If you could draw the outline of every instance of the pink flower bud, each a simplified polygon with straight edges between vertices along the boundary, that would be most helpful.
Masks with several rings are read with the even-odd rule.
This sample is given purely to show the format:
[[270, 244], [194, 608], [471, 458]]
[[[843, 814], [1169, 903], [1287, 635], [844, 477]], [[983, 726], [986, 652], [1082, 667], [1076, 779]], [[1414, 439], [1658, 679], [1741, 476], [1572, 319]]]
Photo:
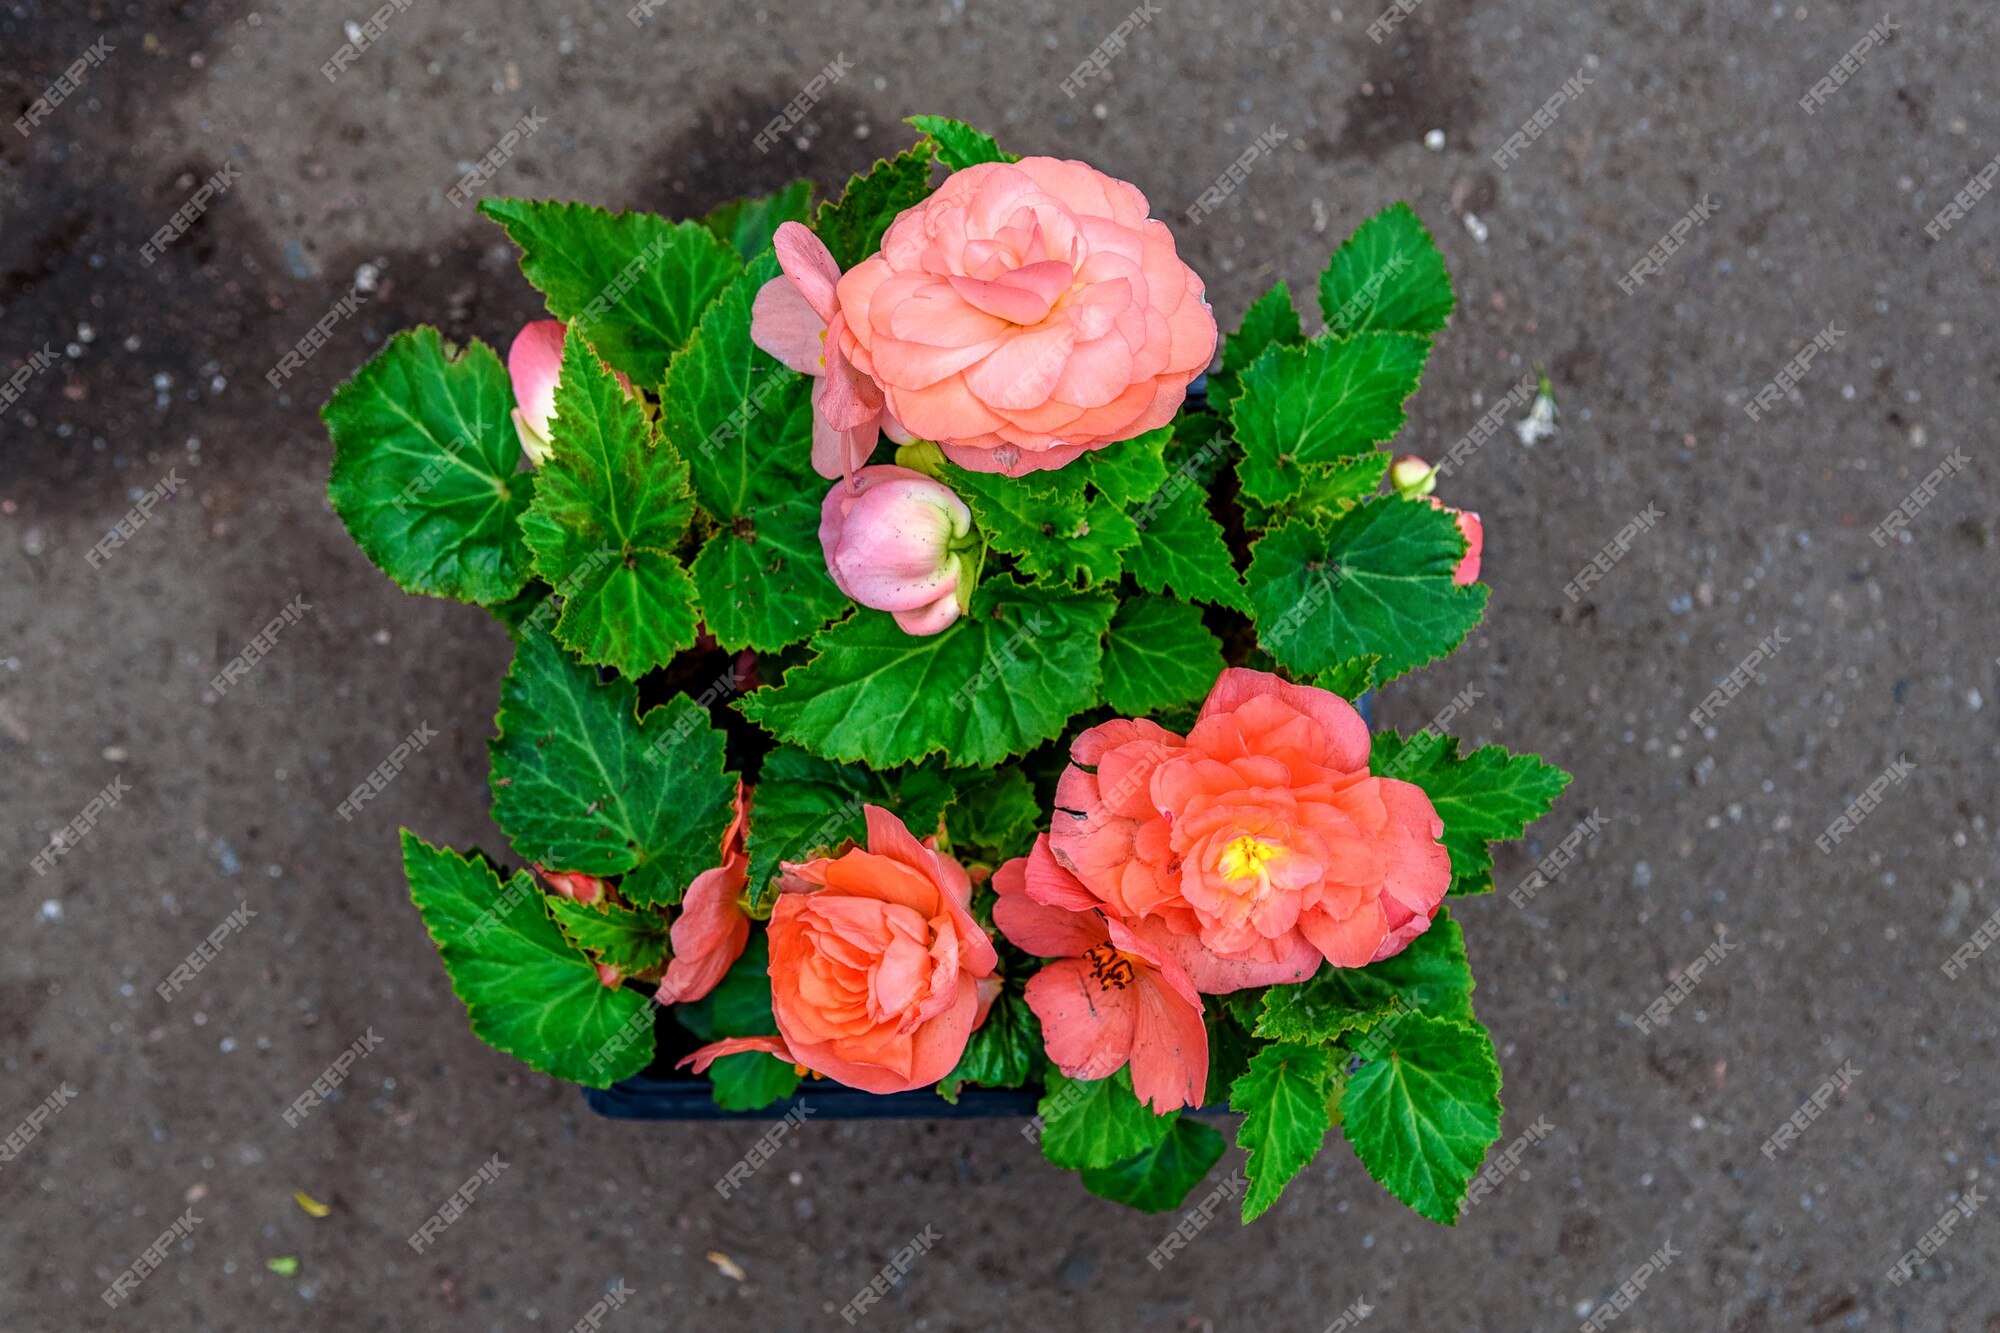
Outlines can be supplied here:
[[952, 624], [970, 600], [979, 542], [968, 508], [947, 485], [913, 470], [891, 464], [860, 468], [850, 478], [836, 483], [823, 504], [820, 535], [829, 573], [841, 590], [864, 606], [891, 612], [905, 632], [918, 636], [934, 634]]
[[554, 414], [555, 394], [561, 367], [565, 329], [564, 322], [552, 319], [529, 322], [519, 331], [508, 353], [508, 367], [517, 404], [512, 416], [521, 443], [530, 460], [538, 466], [547, 460], [552, 450], [548, 426]]
[[608, 887], [602, 879], [584, 872], [554, 871], [535, 863], [534, 868], [549, 884], [556, 893], [584, 904], [594, 904], [604, 900]]
[[[508, 368], [517, 405], [512, 414], [518, 437], [532, 465], [539, 467], [548, 460], [554, 448], [549, 426], [555, 413], [555, 399], [562, 363], [566, 326], [563, 321], [551, 319], [530, 322], [522, 327], [509, 349]], [[625, 374], [613, 372], [628, 397], [642, 401]]]

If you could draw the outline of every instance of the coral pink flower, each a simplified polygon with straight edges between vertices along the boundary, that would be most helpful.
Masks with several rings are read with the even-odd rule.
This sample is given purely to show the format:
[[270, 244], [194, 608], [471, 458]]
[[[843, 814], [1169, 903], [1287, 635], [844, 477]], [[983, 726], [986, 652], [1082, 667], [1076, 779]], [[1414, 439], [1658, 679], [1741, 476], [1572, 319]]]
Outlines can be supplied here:
[[919, 472], [892, 464], [860, 468], [849, 478], [837, 480], [824, 501], [819, 533], [829, 573], [839, 588], [862, 605], [891, 612], [899, 625], [911, 635], [935, 634], [954, 622], [971, 595], [977, 539], [969, 509], [949, 487]]
[[1147, 722], [1120, 720], [1089, 729], [1072, 746], [1072, 763], [1060, 779], [1051, 845], [1055, 858], [1120, 919], [1165, 930], [1155, 937], [1205, 993], [1304, 979], [1325, 960], [1339, 967], [1359, 966], [1393, 955], [1429, 926], [1450, 882], [1449, 860], [1439, 840], [1443, 827], [1424, 791], [1409, 783], [1369, 775], [1367, 727], [1347, 701], [1328, 691], [1288, 683], [1268, 673], [1232, 667], [1219, 676], [1190, 735], [1183, 738]]
[[1483, 547], [1483, 527], [1478, 513], [1451, 508], [1432, 495], [1437, 483], [1438, 472], [1418, 456], [1408, 455], [1396, 460], [1389, 471], [1389, 480], [1397, 493], [1405, 498], [1430, 497], [1431, 505], [1454, 516], [1458, 527], [1467, 544], [1467, 551], [1454, 570], [1454, 582], [1462, 586], [1478, 581]]
[[1209, 364], [1218, 337], [1201, 280], [1179, 257], [1166, 224], [1150, 218], [1143, 193], [1080, 162], [1031, 156], [1014, 163], [985, 163], [954, 172], [932, 196], [903, 213], [887, 230], [880, 250], [837, 280], [841, 353], [878, 385], [888, 410], [912, 435], [939, 443], [951, 460], [972, 470], [1017, 474], [1061, 466], [1083, 453], [1167, 424], [1183, 400], [1187, 384]]
[[[517, 403], [511, 417], [524, 450], [535, 467], [545, 463], [554, 449], [549, 427], [554, 414], [556, 389], [560, 376], [566, 330], [564, 321], [549, 319], [530, 322], [522, 327], [510, 347], [507, 367]], [[627, 395], [636, 399], [638, 395], [625, 375], [613, 372]]]
[[715, 988], [746, 949], [751, 931], [751, 921], [738, 900], [746, 886], [748, 862], [744, 844], [749, 809], [748, 792], [739, 779], [736, 791], [734, 817], [722, 840], [722, 864], [698, 875], [688, 888], [670, 930], [671, 957], [657, 992], [660, 1003], [687, 1002], [702, 998]]
[[790, 1059], [806, 1068], [863, 1090], [885, 1094], [930, 1085], [949, 1073], [962, 1054], [981, 1007], [978, 981], [993, 974], [997, 961], [993, 946], [969, 910], [970, 883], [962, 866], [917, 839], [890, 812], [868, 806], [868, 847], [787, 867], [792, 882], [778, 898], [769, 926], [773, 1013]]
[[774, 248], [784, 274], [762, 285], [753, 303], [751, 337], [757, 346], [793, 370], [813, 377], [813, 466], [823, 477], [838, 478], [864, 465], [883, 432], [900, 444], [912, 439], [884, 409], [881, 390], [849, 360], [844, 318], [835, 293], [841, 274], [825, 244], [800, 222], [785, 222], [775, 231]]
[[1105, 917], [1101, 903], [1053, 859], [1046, 835], [1038, 838], [1030, 856], [1006, 862], [994, 875], [994, 923], [1012, 943], [1032, 955], [1056, 959], [1030, 977], [1025, 990], [1027, 1002], [1041, 1020], [1047, 1054], [1064, 1074], [1079, 1079], [1101, 1079], [1130, 1064], [1136, 1097], [1159, 1113], [1202, 1104], [1208, 1074], [1208, 1043], [1200, 996], [1184, 971], [1169, 956], [1118, 920]]

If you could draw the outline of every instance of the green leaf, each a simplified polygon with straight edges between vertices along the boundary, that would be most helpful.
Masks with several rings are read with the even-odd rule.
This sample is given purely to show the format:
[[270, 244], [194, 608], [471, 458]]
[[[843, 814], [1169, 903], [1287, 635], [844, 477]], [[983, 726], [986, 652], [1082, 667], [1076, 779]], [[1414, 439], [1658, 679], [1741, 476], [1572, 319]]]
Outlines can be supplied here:
[[1448, 913], [1441, 910], [1430, 926], [1399, 954], [1361, 968], [1322, 967], [1305, 982], [1271, 987], [1264, 994], [1254, 1033], [1261, 1038], [1322, 1044], [1336, 1041], [1350, 1031], [1368, 1030], [1398, 1012], [1421, 1012], [1454, 1021], [1473, 1021], [1471, 995], [1475, 985], [1466, 955], [1462, 931]]
[[986, 1087], [1018, 1087], [1027, 1082], [1043, 1049], [1039, 1021], [1018, 990], [1009, 987], [996, 999], [984, 1023], [974, 1030], [956, 1067], [937, 1086], [938, 1094], [953, 1102], [966, 1083]]
[[1213, 411], [1222, 412], [1237, 394], [1241, 374], [1267, 349], [1273, 346], [1296, 346], [1304, 342], [1300, 319], [1286, 284], [1281, 280], [1247, 309], [1237, 330], [1223, 340], [1221, 368], [1209, 377], [1209, 401]]
[[1248, 1069], [1230, 1089], [1230, 1108], [1245, 1114], [1238, 1131], [1238, 1143], [1250, 1153], [1245, 1169], [1250, 1185], [1244, 1196], [1243, 1220], [1247, 1223], [1267, 1210], [1286, 1186], [1314, 1157], [1332, 1123], [1331, 1101], [1335, 1093], [1338, 1072], [1332, 1053], [1322, 1047], [1280, 1042], [1265, 1046], [1252, 1057]]
[[516, 523], [533, 498], [534, 475], [518, 471], [523, 453], [512, 419], [513, 395], [507, 371], [490, 348], [475, 341], [459, 355], [446, 348], [437, 329], [423, 327], [394, 334], [385, 347], [338, 390], [321, 412], [335, 449], [328, 494], [334, 509], [365, 554], [406, 591], [483, 604], [502, 603], [521, 592], [529, 577], [531, 558]]
[[[1174, 427], [1170, 424], [1130, 439], [1118, 442], [1088, 452], [1060, 472], [1073, 471], [1122, 509], [1154, 495], [1167, 479], [1168, 471], [1165, 452], [1172, 440]], [[1055, 474], [1028, 474], [1047, 477]]]
[[599, 962], [613, 966], [628, 975], [644, 972], [661, 965], [669, 951], [669, 921], [663, 913], [633, 910], [610, 903], [584, 904], [560, 895], [548, 895], [546, 904], [565, 937], [577, 948], [588, 951]]
[[1082, 472], [1066, 477], [1056, 473], [1040, 473], [1018, 478], [999, 473], [977, 473], [946, 463], [940, 479], [967, 503], [983, 536], [994, 549], [1014, 555], [1020, 572], [1039, 582], [1089, 586], [1117, 578], [1124, 568], [1121, 553], [1138, 542], [1138, 531], [1132, 519], [1106, 496], [1087, 497]]
[[1456, 303], [1443, 256], [1411, 206], [1400, 201], [1364, 222], [1336, 251], [1319, 280], [1320, 301], [1329, 333], [1341, 337], [1372, 329], [1429, 336], [1441, 330]]
[[1444, 825], [1443, 840], [1451, 857], [1454, 894], [1482, 893], [1492, 890], [1490, 843], [1522, 837], [1528, 825], [1545, 815], [1570, 780], [1569, 774], [1534, 755], [1515, 755], [1500, 746], [1486, 746], [1460, 757], [1458, 739], [1424, 730], [1406, 739], [1394, 732], [1378, 733], [1371, 748], [1371, 772], [1413, 783], [1425, 790]]
[[1221, 645], [1194, 607], [1162, 597], [1143, 595], [1123, 601], [1112, 621], [1106, 642], [1103, 671], [1105, 701], [1120, 715], [1144, 718], [1165, 707], [1204, 699], [1225, 666]]
[[953, 171], [988, 162], [1013, 162], [1019, 160], [1019, 155], [1001, 150], [992, 136], [954, 119], [937, 115], [921, 114], [905, 118], [905, 122], [935, 141], [937, 158]]
[[672, 551], [685, 532], [693, 511], [686, 464], [671, 446], [659, 444], [643, 411], [628, 397], [577, 333], [566, 338], [552, 424], [553, 454], [541, 468], [535, 501], [521, 520], [522, 532], [535, 555], [537, 572], [564, 597], [554, 636], [589, 662], [608, 664], [635, 679], [696, 642], [695, 585]]
[[1045, 1093], [1037, 1107], [1042, 1124], [1041, 1145], [1046, 1159], [1060, 1167], [1076, 1169], [1114, 1166], [1156, 1146], [1170, 1130], [1180, 1112], [1158, 1116], [1137, 1099], [1132, 1090], [1129, 1069], [1122, 1068], [1109, 1078], [1085, 1081], [1073, 1080], [1053, 1070], [1048, 1071]]
[[1009, 858], [1027, 854], [1037, 833], [1047, 822], [1047, 815], [1025, 771], [1015, 766], [953, 775], [958, 792], [947, 821], [953, 848], [981, 853], [995, 865]]
[[1140, 535], [1137, 545], [1123, 555], [1126, 565], [1140, 586], [1154, 592], [1171, 591], [1185, 599], [1213, 602], [1248, 613], [1249, 603], [1221, 526], [1207, 506], [1208, 493], [1227, 453], [1228, 442], [1216, 417], [1202, 414], [1182, 418], [1176, 429], [1181, 437], [1166, 458], [1172, 469], [1166, 479], [1132, 514]]
[[1244, 455], [1239, 470], [1245, 493], [1265, 504], [1279, 504], [1297, 487], [1297, 465], [1333, 463], [1393, 437], [1405, 422], [1403, 403], [1416, 389], [1431, 345], [1427, 339], [1401, 333], [1367, 332], [1348, 338], [1320, 338], [1303, 347], [1271, 347], [1242, 373], [1239, 395], [1228, 405], [1228, 420]]
[[1369, 1173], [1395, 1196], [1432, 1221], [1454, 1225], [1469, 1182], [1501, 1128], [1500, 1072], [1488, 1034], [1479, 1027], [1416, 1013], [1395, 1024], [1386, 1052], [1350, 1075], [1342, 1104], [1343, 1130]]
[[806, 222], [810, 213], [809, 201], [812, 188], [811, 180], [801, 179], [792, 182], [773, 195], [724, 203], [703, 218], [701, 223], [733, 250], [744, 263], [750, 262], [771, 246], [775, 230], [786, 221]]
[[745, 950], [713, 990], [698, 1000], [672, 1005], [669, 1012], [704, 1044], [726, 1037], [777, 1035], [778, 1029], [773, 1015], [768, 967], [768, 934], [758, 929], [752, 933]]
[[1246, 464], [1245, 483], [1282, 488], [1275, 500], [1264, 500], [1245, 491], [1239, 495], [1248, 523], [1254, 527], [1269, 527], [1286, 517], [1299, 517], [1320, 525], [1377, 494], [1391, 461], [1387, 452], [1375, 451], [1322, 464], [1281, 464], [1275, 469], [1250, 468]]
[[941, 752], [954, 766], [987, 767], [1057, 736], [1069, 719], [1098, 700], [1103, 638], [1115, 605], [1111, 595], [1021, 585], [1005, 577], [988, 577], [975, 593], [970, 612], [936, 635], [910, 637], [886, 613], [864, 609], [813, 637], [814, 659], [789, 669], [778, 687], [755, 691], [738, 704], [744, 714], [786, 741], [829, 758], [889, 767]]
[[543, 907], [545, 896], [524, 871], [516, 874], [505, 889], [489, 863], [426, 844], [406, 829], [401, 834], [404, 864], [412, 898], [443, 961], [455, 995], [466, 1005], [474, 1035], [543, 1073], [602, 1088], [647, 1066], [654, 1046], [649, 999], [635, 992], [603, 986], [593, 966], [569, 944]]
[[791, 747], [779, 747], [766, 755], [752, 797], [752, 812], [747, 835], [748, 881], [753, 902], [762, 905], [768, 880], [781, 860], [801, 861], [866, 838], [865, 805], [875, 804], [893, 812], [920, 838], [935, 829], [939, 817], [956, 793], [931, 764], [893, 774], [876, 773], [864, 767], [836, 763]]
[[850, 604], [826, 574], [818, 532], [818, 505], [801, 503], [777, 507], [717, 532], [698, 555], [692, 569], [708, 629], [730, 651], [749, 647], [767, 653], [803, 640]]
[[724, 769], [724, 736], [712, 727], [706, 711], [681, 694], [635, 718], [636, 686], [626, 678], [600, 684], [595, 671], [570, 659], [543, 633], [524, 635], [502, 688], [498, 737], [488, 742], [493, 767], [494, 817], [522, 857], [553, 869], [624, 875], [619, 891], [636, 904], [675, 903], [694, 876], [718, 863], [722, 835], [733, 816], [734, 780]]
[[500, 223], [522, 251], [521, 269], [528, 281], [544, 294], [551, 314], [568, 322], [615, 369], [643, 388], [660, 384], [671, 358], [687, 343], [705, 306], [741, 273], [741, 263], [722, 239], [701, 222], [674, 222], [650, 213], [615, 213], [582, 204], [503, 198], [482, 200], [479, 211]]
[[1367, 654], [1380, 655], [1375, 679], [1379, 685], [1455, 649], [1478, 621], [1489, 593], [1484, 584], [1456, 585], [1451, 575], [1466, 546], [1452, 515], [1425, 503], [1384, 496], [1363, 503], [1331, 520], [1324, 529], [1296, 520], [1274, 528], [1254, 544], [1247, 578], [1260, 644], [1290, 671], [1307, 676]]
[[802, 640], [850, 604], [828, 575], [817, 531], [826, 484], [812, 472], [809, 382], [758, 349], [750, 339], [751, 309], [758, 288], [777, 271], [775, 259], [765, 255], [709, 307], [687, 348], [673, 363], [662, 394], [662, 425], [669, 439], [690, 462], [696, 498], [721, 527], [695, 560], [694, 576], [708, 629], [725, 648], [772, 652]]
[[880, 160], [868, 172], [851, 178], [838, 202], [822, 203], [812, 226], [843, 271], [850, 269], [878, 249], [884, 232], [901, 212], [924, 200], [931, 192], [929, 180], [934, 145], [928, 137], [892, 159]]
[[1093, 1194], [1152, 1214], [1179, 1208], [1193, 1188], [1209, 1173], [1224, 1151], [1225, 1141], [1219, 1131], [1191, 1119], [1178, 1119], [1158, 1145], [1113, 1167], [1086, 1169], [1080, 1174], [1084, 1184]]
[[723, 1110], [748, 1111], [761, 1109], [795, 1094], [801, 1078], [797, 1068], [784, 1060], [763, 1052], [742, 1052], [717, 1058], [705, 1072], [713, 1084], [712, 1099]]
[[1380, 662], [1379, 654], [1369, 654], [1339, 663], [1319, 673], [1311, 682], [1315, 687], [1339, 694], [1351, 702], [1357, 700], [1375, 685], [1375, 674]]

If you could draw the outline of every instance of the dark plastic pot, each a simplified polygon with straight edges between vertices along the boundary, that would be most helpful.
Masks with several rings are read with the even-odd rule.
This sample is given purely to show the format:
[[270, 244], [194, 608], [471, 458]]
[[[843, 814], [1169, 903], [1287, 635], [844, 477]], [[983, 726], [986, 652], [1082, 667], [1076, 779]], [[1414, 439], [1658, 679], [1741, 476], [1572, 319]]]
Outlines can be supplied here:
[[1001, 1089], [965, 1088], [954, 1105], [928, 1088], [896, 1094], [874, 1094], [819, 1078], [801, 1082], [799, 1094], [755, 1111], [729, 1111], [713, 1103], [711, 1082], [672, 1067], [699, 1044], [666, 1010], [655, 1011], [656, 1058], [647, 1069], [605, 1089], [583, 1088], [585, 1099], [596, 1112], [610, 1119], [687, 1121], [780, 1119], [802, 1102], [809, 1102], [815, 1119], [932, 1119], [1034, 1116], [1041, 1088]]

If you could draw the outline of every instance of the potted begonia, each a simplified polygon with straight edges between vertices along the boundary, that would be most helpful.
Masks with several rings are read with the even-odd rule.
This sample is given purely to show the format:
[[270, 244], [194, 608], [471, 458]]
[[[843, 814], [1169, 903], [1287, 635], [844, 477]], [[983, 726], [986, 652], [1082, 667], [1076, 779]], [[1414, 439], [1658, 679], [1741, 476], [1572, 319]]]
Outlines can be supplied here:
[[1437, 496], [1438, 470], [1386, 452], [1455, 300], [1442, 257], [1413, 209], [1398, 203], [1361, 224], [1318, 276], [1324, 329], [1311, 335], [1281, 282], [1220, 337], [1203, 285], [1139, 190], [1078, 161], [1012, 154], [961, 122], [921, 116], [917, 141], [815, 205], [807, 183], [686, 221], [557, 201], [485, 200], [550, 311], [497, 351], [420, 328], [395, 335], [328, 403], [332, 504], [364, 552], [404, 589], [485, 607], [515, 640], [490, 744], [493, 817], [510, 845], [494, 858], [401, 836], [409, 892], [478, 1037], [623, 1115], [776, 1114], [803, 1096], [835, 1114], [1027, 1113], [1046, 1156], [1099, 1194], [1153, 1210], [1177, 1207], [1225, 1148], [1204, 1110], [1240, 1112], [1245, 1219], [1264, 1211], [1337, 1126], [1375, 1178], [1427, 1218], [1450, 1223], [1501, 1122], [1499, 1065], [1473, 1009], [1465, 933], [1492, 881], [1491, 843], [1521, 836], [1568, 780], [1543, 761], [1425, 731], [1371, 733], [1355, 701], [1457, 648], [1484, 612], [1480, 522]]

